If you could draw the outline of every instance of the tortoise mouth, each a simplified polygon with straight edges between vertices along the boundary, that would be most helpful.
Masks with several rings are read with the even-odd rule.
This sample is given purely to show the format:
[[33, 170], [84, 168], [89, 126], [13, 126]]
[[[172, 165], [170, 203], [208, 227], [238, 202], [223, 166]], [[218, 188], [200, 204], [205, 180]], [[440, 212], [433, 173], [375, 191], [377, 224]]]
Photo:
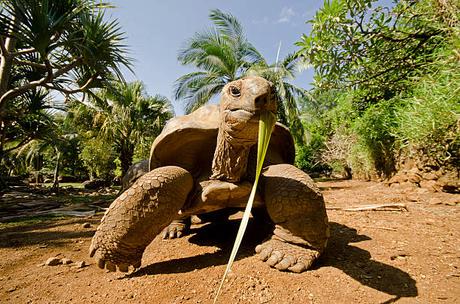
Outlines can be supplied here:
[[[258, 122], [260, 118], [260, 114], [263, 110], [258, 109], [256, 110], [250, 110], [242, 108], [237, 108], [239, 109], [230, 109], [228, 110], [230, 114], [233, 118], [237, 120], [242, 121], [253, 123], [254, 122]], [[277, 114], [270, 110], [269, 111], [276, 115]]]
[[232, 118], [237, 120], [249, 122], [255, 120], [259, 121], [258, 120], [260, 115], [255, 111], [250, 111], [243, 109], [234, 109], [230, 110]]

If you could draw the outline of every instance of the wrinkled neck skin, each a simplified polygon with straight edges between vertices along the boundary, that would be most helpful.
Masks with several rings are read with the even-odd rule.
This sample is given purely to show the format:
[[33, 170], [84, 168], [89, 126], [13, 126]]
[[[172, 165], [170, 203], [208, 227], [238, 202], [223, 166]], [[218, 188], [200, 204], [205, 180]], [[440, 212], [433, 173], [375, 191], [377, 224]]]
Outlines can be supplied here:
[[227, 113], [223, 113], [223, 118], [220, 125], [217, 138], [217, 143], [212, 164], [212, 174], [211, 179], [232, 182], [239, 182], [246, 175], [249, 153], [252, 146], [257, 142], [258, 124], [258, 120], [254, 121], [242, 121], [240, 120], [236, 121]]

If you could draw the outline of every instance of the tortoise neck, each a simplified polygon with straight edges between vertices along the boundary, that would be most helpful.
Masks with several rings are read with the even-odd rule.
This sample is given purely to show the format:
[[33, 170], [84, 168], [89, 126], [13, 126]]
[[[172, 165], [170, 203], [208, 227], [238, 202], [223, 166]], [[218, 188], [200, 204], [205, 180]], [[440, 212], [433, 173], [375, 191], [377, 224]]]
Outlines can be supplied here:
[[218, 132], [216, 148], [212, 164], [212, 172], [211, 179], [228, 181], [231, 182], [238, 182], [246, 175], [249, 154], [251, 147], [255, 144], [252, 142], [244, 141], [240, 141], [233, 138], [221, 127]]

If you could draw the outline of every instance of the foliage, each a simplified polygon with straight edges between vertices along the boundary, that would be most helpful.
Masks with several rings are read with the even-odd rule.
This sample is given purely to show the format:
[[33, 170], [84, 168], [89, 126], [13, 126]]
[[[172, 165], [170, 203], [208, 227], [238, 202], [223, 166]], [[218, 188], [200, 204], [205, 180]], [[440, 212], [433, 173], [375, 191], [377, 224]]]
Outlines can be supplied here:
[[84, 141], [84, 145], [82, 146], [80, 155], [79, 156], [89, 173], [90, 179], [101, 178], [107, 180], [111, 180], [113, 177], [113, 173], [112, 173], [115, 168], [115, 162], [116, 154], [111, 144], [99, 138], [95, 137], [96, 138], [90, 138]]
[[[433, 67], [435, 71], [420, 78], [409, 96], [402, 99], [403, 106], [396, 115], [397, 126], [394, 131], [401, 149], [408, 147], [423, 151], [424, 155], [428, 156], [432, 163], [438, 166], [444, 165], [448, 162], [455, 164], [460, 164], [460, 71], [458, 47], [454, 47], [439, 55], [440, 61]], [[456, 40], [457, 46], [460, 40]]]
[[[108, 88], [100, 90], [89, 99], [86, 104], [76, 103], [72, 111], [71, 117], [80, 128], [80, 132], [87, 139], [97, 138], [101, 143], [109, 143], [116, 153], [120, 161], [121, 173], [123, 176], [132, 163], [135, 149], [145, 156], [147, 148], [161, 131], [166, 121], [172, 117], [171, 105], [168, 99], [159, 95], [152, 97], [147, 95], [141, 82], [126, 83], [114, 81]], [[86, 139], [83, 144], [86, 145]]]
[[242, 26], [237, 19], [233, 16], [217, 9], [211, 11], [209, 17], [214, 24], [214, 28], [209, 30], [197, 33], [191, 38], [179, 52], [178, 59], [181, 64], [188, 65], [192, 65], [200, 70], [182, 76], [175, 82], [174, 94], [176, 99], [183, 99], [186, 103], [186, 112], [189, 113], [208, 102], [211, 98], [219, 93], [226, 83], [237, 79], [242, 76], [248, 67], [253, 64], [262, 61], [262, 57], [252, 44], [245, 37]]
[[298, 144], [304, 144], [305, 140], [305, 133], [300, 118], [299, 106], [297, 100], [301, 99], [310, 101], [312, 98], [308, 91], [287, 81], [294, 79], [296, 73], [301, 71], [307, 67], [304, 60], [302, 60], [294, 54], [289, 54], [282, 60], [271, 65], [269, 65], [263, 60], [251, 66], [246, 73], [248, 75], [258, 75], [268, 80], [273, 83], [278, 99], [278, 116], [279, 121], [290, 127], [291, 132]]
[[[455, 14], [443, 11], [442, 4], [431, 0], [415, 1], [400, 1], [392, 8], [374, 5], [375, 0], [356, 0], [350, 1], [332, 0], [324, 2], [323, 8], [319, 10], [311, 22], [312, 30], [310, 35], [303, 35], [301, 39], [297, 44], [300, 48], [299, 53], [310, 61], [315, 69], [314, 85], [316, 89], [327, 90], [334, 88], [351, 88], [357, 91], [357, 102], [361, 103], [360, 107], [364, 109], [370, 104], [375, 103], [382, 99], [388, 99], [405, 90], [407, 83], [403, 81], [413, 76], [423, 73], [426, 63], [432, 59], [431, 54], [444, 43], [444, 38], [450, 34], [451, 28], [445, 25], [445, 20], [438, 14], [443, 14], [455, 19]], [[449, 2], [445, 1], [446, 10]]]
[[2, 141], [0, 144], [0, 155], [13, 151], [34, 139], [45, 138], [53, 127], [53, 119], [50, 114], [55, 108], [48, 93], [41, 89], [35, 89], [27, 92], [22, 96], [16, 99], [7, 107], [3, 113], [3, 125], [0, 126], [1, 132], [0, 136]]
[[175, 87], [175, 99], [183, 99], [186, 103], [186, 112], [189, 113], [205, 104], [220, 92], [226, 83], [240, 78], [246, 75], [259, 75], [269, 80], [274, 84], [279, 100], [279, 106], [278, 115], [281, 122], [289, 126], [297, 142], [301, 144], [305, 142], [305, 135], [302, 123], [299, 118], [299, 108], [297, 102], [299, 98], [308, 99], [312, 96], [304, 89], [293, 85], [288, 81], [295, 78], [295, 74], [306, 67], [305, 61], [294, 54], [289, 54], [283, 60], [270, 65], [250, 42], [246, 38], [242, 27], [238, 20], [230, 14], [217, 10], [211, 10], [210, 17], [215, 27], [206, 31], [196, 33], [179, 52], [178, 60], [183, 64], [194, 66], [200, 70], [185, 75], [176, 80]]
[[307, 134], [307, 140], [305, 144], [296, 144], [296, 157], [295, 162], [297, 167], [303, 170], [311, 173], [314, 172], [325, 172], [329, 169], [326, 163], [322, 162], [321, 155], [325, 147], [325, 143], [327, 136], [324, 131], [323, 121], [317, 117], [312, 116], [308, 117], [303, 116], [303, 124]]
[[[358, 118], [354, 121], [353, 129], [358, 139], [357, 146], [354, 147], [355, 151], [365, 155], [367, 159], [361, 160], [361, 163], [370, 164], [364, 168], [375, 168], [378, 175], [388, 176], [395, 171], [394, 149], [395, 137], [393, 132], [397, 125], [396, 120], [396, 113], [398, 110], [397, 104], [392, 101], [383, 101], [366, 109], [362, 116]], [[355, 157], [355, 162], [360, 159]]]
[[[67, 174], [73, 176], [82, 175], [82, 166], [78, 159], [78, 146], [79, 142], [77, 136], [65, 124], [65, 118], [59, 113], [53, 112], [49, 114], [52, 121], [48, 129], [46, 134], [37, 139], [33, 139], [21, 147], [13, 157], [24, 162], [25, 166], [23, 170], [28, 171], [32, 168], [38, 174], [42, 174], [46, 176], [53, 176], [54, 187], [58, 187], [58, 177], [63, 174]], [[21, 168], [18, 163], [14, 163], [16, 168]]]
[[416, 1], [398, 1], [391, 7], [376, 6], [373, 0], [355, 0], [351, 1], [328, 0], [311, 21], [312, 31], [310, 35], [304, 35], [298, 43], [300, 55], [307, 59], [315, 69], [313, 94], [316, 101], [311, 108], [305, 108], [306, 117], [312, 116], [319, 120], [322, 129], [319, 133], [326, 134], [320, 156], [329, 166], [350, 166], [355, 176], [389, 176], [396, 168], [397, 158], [403, 149], [415, 149], [439, 163], [454, 162], [458, 161], [458, 141], [459, 101], [458, 84], [459, 40], [458, 19], [460, 8], [457, 2], [428, 0]]
[[0, 158], [4, 159], [5, 153], [20, 147], [33, 139], [39, 139], [47, 131], [41, 131], [44, 127], [44, 116], [39, 114], [49, 106], [49, 91], [58, 91], [65, 95], [67, 99], [70, 95], [87, 91], [92, 88], [100, 87], [108, 75], [116, 74], [121, 78], [120, 66], [130, 67], [129, 59], [126, 55], [123, 33], [116, 21], [106, 21], [104, 11], [109, 5], [88, 0], [1, 0], [0, 22]]

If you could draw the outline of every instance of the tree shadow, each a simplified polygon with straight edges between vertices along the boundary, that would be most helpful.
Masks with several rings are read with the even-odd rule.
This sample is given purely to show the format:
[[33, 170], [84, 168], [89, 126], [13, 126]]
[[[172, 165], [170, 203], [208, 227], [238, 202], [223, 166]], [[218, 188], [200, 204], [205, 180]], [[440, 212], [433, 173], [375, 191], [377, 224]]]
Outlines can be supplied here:
[[[392, 303], [403, 297], [414, 297], [418, 295], [418, 291], [415, 280], [407, 273], [395, 267], [373, 260], [369, 252], [349, 244], [371, 239], [367, 235], [358, 235], [356, 229], [340, 224], [331, 222], [331, 236], [328, 247], [325, 253], [316, 263], [313, 269], [317, 269], [322, 266], [331, 266], [339, 269], [357, 281], [364, 285], [393, 296], [393, 298], [383, 303]], [[208, 253], [196, 256], [169, 260], [151, 264], [125, 277], [137, 277], [147, 275], [174, 273], [183, 273], [218, 265], [226, 265], [240, 221], [235, 219], [224, 223], [209, 224], [192, 230], [193, 236], [188, 240], [192, 243], [204, 246], [216, 246], [220, 249], [214, 253]], [[242, 259], [254, 255], [254, 248], [270, 235], [271, 229], [269, 225], [261, 225], [253, 220], [250, 220], [242, 245], [236, 259]]]
[[72, 239], [81, 238], [90, 238], [95, 234], [94, 230], [89, 230], [87, 231], [41, 231], [43, 232], [32, 231], [21, 233], [9, 234], [5, 236], [0, 237], [0, 248], [14, 248], [33, 245], [44, 244], [48, 246], [58, 246], [63, 243], [68, 242]]
[[416, 281], [407, 273], [395, 267], [372, 259], [371, 254], [366, 250], [350, 245], [352, 243], [356, 243], [372, 239], [367, 236], [358, 234], [356, 229], [337, 223], [330, 223], [331, 227], [331, 237], [326, 251], [322, 257], [316, 263], [315, 268], [322, 266], [331, 266], [339, 269], [357, 281], [364, 285], [387, 294], [395, 296], [395, 297], [383, 303], [392, 303], [403, 297], [415, 297], [419, 294], [416, 285]]
[[[40, 216], [34, 216], [15, 221], [9, 221], [14, 224], [13, 226], [0, 228], [0, 248], [10, 248], [34, 245], [59, 246], [63, 243], [78, 238], [89, 238], [93, 236], [95, 232], [95, 229], [100, 220], [96, 218], [93, 219], [81, 218], [76, 219], [72, 218], [67, 218], [60, 221], [55, 220], [60, 217]], [[79, 226], [88, 222], [94, 224], [93, 228], [81, 230], [79, 229], [71, 231], [50, 231], [50, 229], [67, 225], [75, 225]]]

